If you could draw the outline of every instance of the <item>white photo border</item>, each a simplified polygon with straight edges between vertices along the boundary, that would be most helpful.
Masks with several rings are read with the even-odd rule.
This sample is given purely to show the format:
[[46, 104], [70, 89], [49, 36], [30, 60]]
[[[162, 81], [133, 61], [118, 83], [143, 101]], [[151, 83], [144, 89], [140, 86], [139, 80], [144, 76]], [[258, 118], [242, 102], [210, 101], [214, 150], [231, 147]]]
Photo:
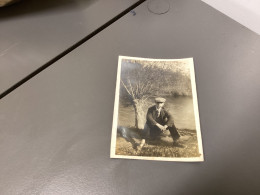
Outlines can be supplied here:
[[[110, 158], [136, 159], [143, 160], [147, 160], [168, 161], [191, 162], [200, 162], [204, 161], [203, 149], [202, 142], [199, 113], [197, 95], [195, 76], [194, 63], [193, 58], [173, 59], [159, 59], [145, 58], [135, 57], [123, 56], [119, 56], [118, 61], [117, 75], [116, 86], [115, 95], [114, 110], [113, 117], [112, 130], [111, 141], [110, 154]], [[190, 71], [190, 75], [192, 90], [193, 104], [196, 127], [196, 131], [198, 144], [199, 153], [202, 154], [198, 157], [153, 157], [139, 156], [121, 155], [117, 155], [116, 152], [116, 145], [117, 131], [118, 121], [119, 101], [120, 89], [121, 69], [122, 59], [146, 60], [144, 61], [186, 61], [189, 66]]]

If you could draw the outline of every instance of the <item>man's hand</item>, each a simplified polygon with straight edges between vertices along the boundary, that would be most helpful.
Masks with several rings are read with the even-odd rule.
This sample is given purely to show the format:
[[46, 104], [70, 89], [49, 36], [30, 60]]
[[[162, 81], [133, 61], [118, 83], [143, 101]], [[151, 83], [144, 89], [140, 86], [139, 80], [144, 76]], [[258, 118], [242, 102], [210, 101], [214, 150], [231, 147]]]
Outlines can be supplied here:
[[[161, 131], [165, 131], [168, 126], [167, 125], [163, 126], [158, 123], [156, 125]], [[165, 126], [166, 126], [166, 127], [165, 128]]]

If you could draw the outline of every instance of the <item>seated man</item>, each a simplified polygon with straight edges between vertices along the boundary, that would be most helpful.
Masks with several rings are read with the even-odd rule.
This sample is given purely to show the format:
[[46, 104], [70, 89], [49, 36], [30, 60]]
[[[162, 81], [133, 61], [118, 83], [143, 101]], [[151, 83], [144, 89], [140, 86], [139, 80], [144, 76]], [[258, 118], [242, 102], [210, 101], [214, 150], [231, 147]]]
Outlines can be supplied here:
[[140, 146], [142, 148], [145, 143], [145, 139], [148, 137], [148, 133], [150, 130], [150, 139], [155, 139], [160, 138], [164, 131], [169, 130], [171, 135], [173, 139], [173, 146], [178, 147], [184, 147], [182, 144], [178, 143], [178, 138], [179, 140], [180, 136], [174, 124], [173, 118], [170, 113], [165, 110], [163, 106], [166, 100], [166, 99], [159, 97], [154, 99], [156, 104], [148, 109], [146, 117], [146, 122], [142, 139]]

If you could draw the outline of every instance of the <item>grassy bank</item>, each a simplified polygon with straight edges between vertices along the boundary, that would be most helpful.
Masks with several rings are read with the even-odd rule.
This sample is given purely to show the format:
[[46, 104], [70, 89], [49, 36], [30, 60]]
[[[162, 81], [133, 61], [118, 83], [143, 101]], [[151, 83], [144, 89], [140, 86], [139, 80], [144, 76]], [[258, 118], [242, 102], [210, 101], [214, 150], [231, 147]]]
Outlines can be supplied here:
[[141, 140], [140, 131], [133, 128], [127, 128], [127, 136], [123, 136], [119, 132], [117, 138], [116, 153], [117, 155], [140, 156], [166, 157], [196, 157], [200, 156], [198, 149], [196, 131], [193, 130], [183, 129], [178, 130], [182, 137], [181, 143], [187, 147], [181, 148], [173, 147], [172, 143], [173, 143], [172, 139], [168, 132], [158, 141], [153, 141], [153, 142], [148, 140], [144, 147], [140, 150], [137, 150]]

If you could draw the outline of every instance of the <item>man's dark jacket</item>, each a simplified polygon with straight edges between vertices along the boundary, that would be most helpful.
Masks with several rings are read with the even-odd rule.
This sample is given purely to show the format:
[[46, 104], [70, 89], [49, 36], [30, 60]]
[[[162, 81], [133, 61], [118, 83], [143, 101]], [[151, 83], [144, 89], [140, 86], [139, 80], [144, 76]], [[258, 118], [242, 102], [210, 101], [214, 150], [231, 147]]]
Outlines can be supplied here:
[[155, 104], [154, 106], [150, 107], [148, 110], [146, 118], [147, 120], [147, 125], [151, 128], [157, 124], [155, 123], [158, 123], [162, 125], [166, 125], [170, 127], [175, 125], [174, 124], [174, 123], [172, 115], [167, 111], [166, 111], [164, 107], [161, 108], [160, 114], [158, 118], [157, 117], [157, 112]]

